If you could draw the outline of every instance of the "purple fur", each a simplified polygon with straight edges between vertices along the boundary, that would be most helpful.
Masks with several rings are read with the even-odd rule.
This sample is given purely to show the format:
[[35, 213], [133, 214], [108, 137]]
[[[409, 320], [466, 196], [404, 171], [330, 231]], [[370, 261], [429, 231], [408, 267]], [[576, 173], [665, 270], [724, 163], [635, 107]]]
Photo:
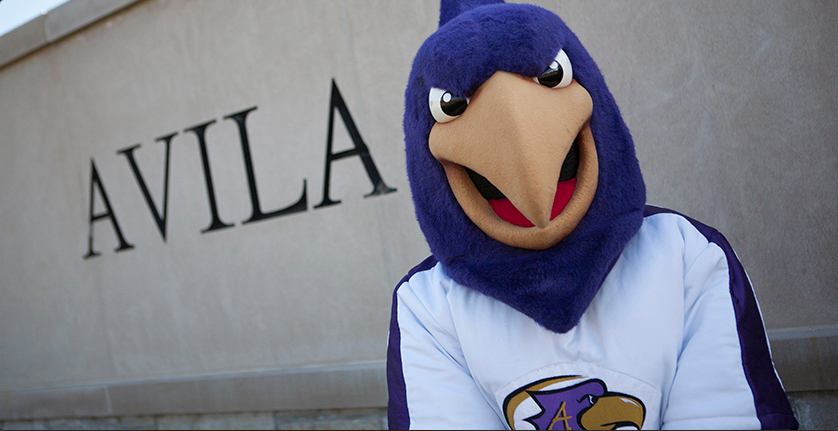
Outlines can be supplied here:
[[467, 11], [483, 5], [501, 3], [505, 2], [502, 0], [441, 0], [440, 11], [439, 26], [441, 27], [446, 23], [452, 19]]
[[[417, 218], [433, 253], [455, 281], [503, 302], [529, 316], [545, 328], [557, 332], [567, 332], [577, 324], [613, 264], [642, 222], [645, 199], [645, 188], [630, 134], [598, 68], [576, 37], [556, 15], [537, 6], [514, 4], [495, 4], [478, 6], [450, 18], [456, 6], [443, 2], [440, 28], [426, 40], [417, 53], [407, 87], [404, 123], [407, 167]], [[561, 48], [571, 59], [574, 77], [592, 96], [594, 103], [591, 125], [599, 161], [599, 180], [596, 194], [589, 210], [574, 231], [557, 245], [547, 250], [537, 251], [511, 247], [491, 239], [471, 222], [453, 196], [441, 165], [431, 154], [428, 147], [428, 137], [434, 122], [428, 107], [428, 92], [431, 86], [441, 88], [460, 96], [469, 96], [496, 71], [501, 70], [527, 76], [538, 76], [550, 63]]]

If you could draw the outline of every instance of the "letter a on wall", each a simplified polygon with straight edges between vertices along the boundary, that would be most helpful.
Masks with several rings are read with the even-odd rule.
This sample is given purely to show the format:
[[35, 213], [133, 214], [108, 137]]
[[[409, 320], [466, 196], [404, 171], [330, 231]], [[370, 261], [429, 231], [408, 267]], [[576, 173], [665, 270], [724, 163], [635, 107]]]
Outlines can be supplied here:
[[[93, 159], [91, 159], [90, 205], [89, 208], [89, 248], [88, 252], [84, 257], [84, 259], [101, 255], [93, 249], [93, 223], [104, 218], [108, 218], [111, 222], [111, 224], [120, 243], [119, 247], [114, 250], [117, 252], [128, 249], [132, 249], [134, 246], [128, 243], [125, 239], [119, 226], [106, 192], [104, 186], [101, 181]], [[98, 190], [105, 209], [104, 213], [94, 214], [94, 185]]]
[[[373, 190], [364, 197], [381, 195], [398, 191], [394, 188], [391, 188], [384, 183], [373, 161], [368, 148], [363, 141], [333, 78], [332, 82], [329, 119], [328, 127], [323, 199], [314, 209], [339, 204], [341, 200], [333, 201], [329, 195], [331, 164], [334, 161], [353, 156], [359, 156], [368, 175], [373, 185]], [[336, 108], [354, 144], [354, 148], [336, 153], [332, 152], [334, 124], [334, 114]]]

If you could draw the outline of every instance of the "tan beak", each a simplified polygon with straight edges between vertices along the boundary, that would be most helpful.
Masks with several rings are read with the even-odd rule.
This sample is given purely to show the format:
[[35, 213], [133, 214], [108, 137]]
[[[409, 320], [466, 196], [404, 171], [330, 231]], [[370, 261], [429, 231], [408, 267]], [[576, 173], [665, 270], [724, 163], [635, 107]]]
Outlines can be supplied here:
[[466, 111], [454, 121], [436, 124], [432, 129], [429, 138], [429, 147], [435, 158], [444, 164], [453, 163], [473, 170], [486, 178], [505, 195], [516, 208], [539, 229], [548, 225], [561, 166], [572, 144], [591, 117], [593, 105], [590, 94], [574, 80], [567, 88], [549, 89], [519, 75], [499, 71], [483, 84], [473, 96]]

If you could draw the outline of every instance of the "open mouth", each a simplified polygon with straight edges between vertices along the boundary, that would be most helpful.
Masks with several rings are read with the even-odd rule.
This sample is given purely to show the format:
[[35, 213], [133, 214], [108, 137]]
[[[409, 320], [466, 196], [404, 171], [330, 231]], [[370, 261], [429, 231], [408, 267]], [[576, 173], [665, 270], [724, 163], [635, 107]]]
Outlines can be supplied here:
[[[484, 177], [471, 169], [465, 168], [468, 174], [481, 196], [487, 200], [496, 214], [503, 220], [520, 227], [534, 227], [533, 223], [522, 214], [500, 190]], [[573, 195], [576, 184], [576, 176], [579, 165], [579, 144], [574, 141], [562, 165], [552, 206], [550, 220], [559, 215], [565, 208]]]

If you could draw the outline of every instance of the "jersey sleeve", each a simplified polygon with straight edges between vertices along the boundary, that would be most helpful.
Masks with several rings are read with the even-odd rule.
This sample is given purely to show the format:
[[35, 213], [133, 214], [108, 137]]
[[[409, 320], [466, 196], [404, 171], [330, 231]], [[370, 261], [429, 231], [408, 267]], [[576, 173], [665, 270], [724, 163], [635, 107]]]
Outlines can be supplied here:
[[724, 237], [717, 231], [687, 218], [692, 225], [685, 228], [685, 315], [682, 350], [679, 356], [676, 373], [662, 418], [663, 429], [796, 429], [798, 425], [774, 367], [760, 311], [750, 281], [736, 255]]
[[480, 392], [467, 367], [447, 304], [445, 280], [430, 275], [427, 270], [409, 276], [397, 288], [394, 294], [388, 348], [387, 371], [389, 399], [388, 418], [390, 429], [504, 429], [503, 424]]

